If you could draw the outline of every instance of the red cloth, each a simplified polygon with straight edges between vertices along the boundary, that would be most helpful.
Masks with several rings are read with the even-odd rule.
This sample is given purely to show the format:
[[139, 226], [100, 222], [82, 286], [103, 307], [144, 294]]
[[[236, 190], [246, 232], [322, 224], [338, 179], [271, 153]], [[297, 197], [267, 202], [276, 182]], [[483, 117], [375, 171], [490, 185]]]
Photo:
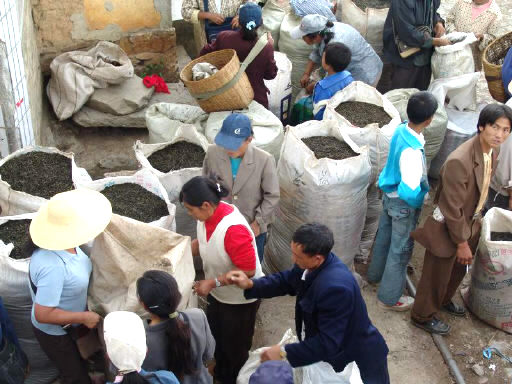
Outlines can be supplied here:
[[156, 74], [155, 74], [148, 76], [144, 77], [143, 82], [144, 85], [148, 88], [155, 86], [155, 92], [160, 93], [166, 93], [170, 94], [170, 92], [163, 78]]
[[[278, 70], [274, 57], [274, 53], [273, 46], [269, 43], [260, 53], [246, 69], [246, 73], [254, 91], [254, 100], [268, 109], [268, 100], [267, 93], [269, 92], [264, 83], [264, 80], [270, 80], [276, 77]], [[237, 53], [240, 63], [244, 61], [257, 41], [250, 41], [244, 40], [240, 31], [222, 31], [217, 36], [216, 40], [212, 43], [205, 46], [200, 53], [201, 56], [212, 52], [224, 49], [234, 49]]]
[[[229, 227], [224, 238], [224, 246], [227, 253], [236, 267], [244, 271], [251, 271], [256, 269], [256, 253], [252, 243], [252, 236], [248, 229], [242, 224]], [[214, 231], [222, 219], [234, 211], [233, 207], [225, 203], [221, 202], [216, 209], [214, 213], [209, 219], [205, 221], [205, 225], [207, 241], [209, 241]]]

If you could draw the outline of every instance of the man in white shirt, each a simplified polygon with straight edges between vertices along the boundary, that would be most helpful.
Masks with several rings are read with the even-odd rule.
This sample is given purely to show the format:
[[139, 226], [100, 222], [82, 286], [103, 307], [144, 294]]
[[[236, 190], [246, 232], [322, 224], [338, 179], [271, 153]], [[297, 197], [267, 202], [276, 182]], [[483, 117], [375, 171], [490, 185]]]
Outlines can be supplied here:
[[423, 203], [429, 189], [424, 151], [424, 138], [422, 132], [431, 123], [438, 106], [437, 102], [431, 93], [423, 91], [411, 96], [407, 108], [408, 121], [403, 122], [396, 130], [391, 140], [389, 153], [386, 165], [380, 175], [378, 181], [380, 189], [384, 192], [383, 203], [383, 210], [380, 219], [371, 262], [367, 277], [371, 283], [381, 283], [377, 294], [379, 304], [382, 308], [398, 311], [404, 311], [410, 308], [415, 300], [411, 297], [402, 295], [405, 284], [407, 265], [410, 259], [415, 242], [410, 238], [410, 234], [416, 227]]

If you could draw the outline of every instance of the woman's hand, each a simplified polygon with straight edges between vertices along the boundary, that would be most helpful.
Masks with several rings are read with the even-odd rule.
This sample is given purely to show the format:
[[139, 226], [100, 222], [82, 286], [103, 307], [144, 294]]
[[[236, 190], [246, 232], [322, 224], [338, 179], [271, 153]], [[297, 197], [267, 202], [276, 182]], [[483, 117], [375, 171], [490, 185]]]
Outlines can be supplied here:
[[[267, 32], [267, 35], [268, 43], [270, 43], [273, 47], [275, 43], [270, 32]], [[1, 214], [1, 209], [0, 212]]]
[[239, 21], [239, 17], [238, 15], [236, 16], [232, 19], [231, 25], [232, 29], [236, 29], [240, 27]]
[[310, 74], [306, 73], [304, 73], [300, 81], [301, 86], [302, 88], [306, 88], [308, 85], [310, 81]]
[[194, 293], [200, 296], [205, 297], [209, 294], [211, 290], [215, 288], [215, 280], [210, 279], [208, 280], [203, 280], [194, 282], [193, 287]]
[[446, 31], [444, 26], [442, 22], [437, 22], [434, 28], [435, 36], [437, 38], [438, 38], [444, 35]]
[[94, 312], [88, 311], [84, 313], [84, 319], [82, 323], [84, 325], [88, 328], [91, 329], [96, 328], [101, 319], [101, 316]]
[[481, 33], [476, 33], [475, 35], [478, 40], [481, 41], [483, 39], [484, 35]]
[[311, 82], [306, 88], [306, 93], [309, 95], [311, 95], [313, 92], [316, 85], [316, 82]]
[[208, 13], [207, 19], [208, 19], [215, 24], [220, 25], [225, 22], [225, 18], [219, 14], [212, 13]]

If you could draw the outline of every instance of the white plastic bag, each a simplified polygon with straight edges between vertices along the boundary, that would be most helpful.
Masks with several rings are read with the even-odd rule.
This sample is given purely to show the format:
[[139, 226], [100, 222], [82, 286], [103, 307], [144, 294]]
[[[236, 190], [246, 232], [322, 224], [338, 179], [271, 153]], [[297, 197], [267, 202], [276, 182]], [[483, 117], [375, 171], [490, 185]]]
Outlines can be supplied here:
[[471, 284], [468, 288], [460, 290], [466, 304], [475, 315], [487, 323], [508, 333], [512, 333], [512, 287], [510, 283], [512, 279], [512, 241], [491, 241], [491, 232], [505, 232], [512, 233], [512, 211], [497, 208], [491, 208], [483, 219], [481, 235], [478, 251], [473, 266]]
[[128, 183], [131, 183], [139, 185], [148, 191], [156, 195], [165, 201], [168, 210], [168, 214], [149, 224], [153, 226], [175, 231], [176, 227], [175, 218], [176, 206], [169, 201], [168, 195], [165, 189], [160, 182], [156, 175], [155, 175], [148, 169], [143, 169], [130, 176], [122, 176], [110, 177], [91, 181], [87, 183], [84, 183], [78, 186], [100, 192], [109, 186]]
[[335, 372], [331, 365], [324, 361], [303, 367], [303, 379], [302, 384], [363, 384], [357, 364], [354, 362], [349, 363], [342, 372]]
[[434, 79], [445, 78], [449, 78], [475, 72], [475, 65], [471, 47], [471, 44], [478, 40], [474, 33], [453, 32], [442, 37], [449, 39], [456, 39], [465, 38], [461, 41], [447, 46], [436, 47], [432, 56], [431, 61], [432, 72]]
[[444, 105], [447, 97], [450, 99], [448, 106], [457, 109], [461, 111], [466, 109], [475, 111], [476, 105], [476, 85], [480, 76], [480, 72], [474, 72], [468, 74], [457, 76], [450, 78], [445, 78], [434, 80], [430, 85], [428, 89], [437, 99], [439, 104]]
[[283, 20], [290, 8], [289, 0], [268, 0], [265, 4], [262, 10], [262, 15], [263, 25], [262, 27], [264, 32], [270, 32], [274, 41], [274, 49], [277, 50], [279, 41], [281, 24]]
[[243, 114], [249, 117], [251, 121], [254, 134], [254, 138], [253, 143], [258, 147], [266, 151], [275, 157], [276, 161], [278, 160], [284, 136], [283, 131], [283, 126], [280, 120], [271, 112], [255, 101], [249, 104], [248, 109], [233, 111], [214, 112], [210, 114], [207, 121], [205, 134], [209, 142], [213, 143], [216, 135], [220, 131], [223, 122], [230, 114], [235, 113]]
[[[277, 171], [279, 178], [281, 197], [274, 224], [271, 227], [269, 241], [265, 249], [265, 271], [274, 272], [288, 269], [293, 265], [290, 258], [289, 245], [294, 231], [301, 225], [308, 222], [317, 221], [326, 225], [333, 231], [335, 241], [333, 252], [350, 268], [359, 249], [359, 243], [364, 224], [367, 206], [366, 195], [371, 173], [371, 166], [367, 147], [359, 147], [353, 142], [340, 125], [332, 121], [310, 121], [295, 127], [288, 127], [285, 138]], [[347, 143], [359, 155], [341, 160], [317, 159], [314, 154], [301, 139], [313, 136], [332, 136]]]
[[[0, 292], [6, 309], [20, 343], [22, 349], [26, 354], [29, 361], [30, 369], [29, 376], [26, 378], [25, 383], [36, 384], [50, 384], [56, 379], [59, 373], [57, 369], [41, 348], [33, 333], [31, 318], [32, 300], [28, 283], [28, 275], [30, 258], [20, 259], [16, 260], [9, 256], [13, 248], [13, 244], [4, 244], [0, 239]], [[4, 224], [12, 220], [32, 220], [36, 213], [29, 213], [16, 216], [8, 216], [0, 218], [0, 225]]]
[[170, 141], [174, 136], [177, 129], [182, 126], [187, 127], [194, 126], [199, 133], [204, 133], [205, 123], [209, 115], [199, 107], [188, 105], [168, 103], [157, 103], [150, 106], [146, 111], [146, 123], [149, 133], [149, 143], [161, 143]]
[[285, 54], [280, 52], [275, 52], [274, 56], [278, 69], [277, 76], [271, 80], [264, 80], [266, 86], [269, 90], [268, 98], [269, 104], [269, 110], [283, 122], [285, 125], [288, 119], [291, 107], [292, 90], [291, 81], [292, 64]]
[[[2, 216], [10, 216], [33, 212], [37, 211], [41, 205], [48, 201], [44, 198], [28, 194], [24, 192], [13, 190], [9, 184], [1, 179], [0, 174], [0, 204]], [[92, 180], [87, 171], [83, 168], [78, 167], [75, 162], [73, 154], [60, 151], [56, 148], [48, 147], [26, 147], [15, 152], [0, 160], [0, 167], [10, 160], [19, 156], [32, 152], [41, 152], [57, 154], [64, 156], [70, 159], [71, 163], [71, 175], [73, 183], [76, 186], [81, 183], [88, 182]]]

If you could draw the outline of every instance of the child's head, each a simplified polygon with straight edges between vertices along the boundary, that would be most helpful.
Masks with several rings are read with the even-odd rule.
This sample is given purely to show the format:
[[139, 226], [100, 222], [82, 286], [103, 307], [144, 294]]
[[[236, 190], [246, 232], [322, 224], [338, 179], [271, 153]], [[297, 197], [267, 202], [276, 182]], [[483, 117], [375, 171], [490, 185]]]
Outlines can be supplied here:
[[409, 122], [416, 125], [424, 124], [426, 127], [430, 124], [436, 111], [438, 107], [438, 103], [434, 96], [430, 92], [426, 91], [419, 91], [411, 96], [408, 102], [407, 107], [407, 114]]
[[326, 46], [322, 59], [322, 67], [329, 73], [336, 73], [344, 71], [350, 63], [351, 59], [351, 51], [345, 44], [341, 43], [331, 43]]

